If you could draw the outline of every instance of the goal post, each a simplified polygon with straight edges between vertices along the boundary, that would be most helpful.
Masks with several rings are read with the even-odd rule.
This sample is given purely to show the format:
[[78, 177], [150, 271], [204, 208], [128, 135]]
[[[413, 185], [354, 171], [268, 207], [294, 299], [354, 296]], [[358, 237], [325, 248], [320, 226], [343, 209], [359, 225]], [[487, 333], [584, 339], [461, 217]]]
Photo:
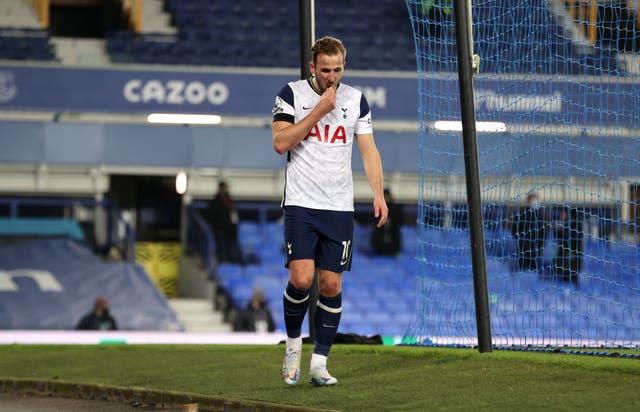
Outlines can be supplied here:
[[488, 298], [482, 212], [481, 201], [475, 120], [475, 114], [473, 94], [473, 70], [472, 66], [473, 44], [471, 29], [471, 20], [470, 0], [454, 0], [454, 11], [455, 17], [460, 106], [464, 152], [467, 203], [472, 261], [473, 283], [478, 344], [478, 348], [481, 353], [491, 351], [491, 333]]

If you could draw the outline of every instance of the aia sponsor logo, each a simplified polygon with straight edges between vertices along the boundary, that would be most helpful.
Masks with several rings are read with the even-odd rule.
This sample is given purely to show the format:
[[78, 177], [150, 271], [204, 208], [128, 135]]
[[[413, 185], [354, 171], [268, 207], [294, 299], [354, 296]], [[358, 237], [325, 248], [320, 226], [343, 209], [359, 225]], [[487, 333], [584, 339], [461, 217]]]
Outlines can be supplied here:
[[340, 125], [334, 127], [331, 125], [327, 124], [322, 128], [318, 127], [316, 124], [310, 131], [304, 139], [305, 141], [311, 139], [315, 140], [321, 143], [338, 144], [338, 143], [345, 144], [347, 143], [347, 134], [344, 126]]

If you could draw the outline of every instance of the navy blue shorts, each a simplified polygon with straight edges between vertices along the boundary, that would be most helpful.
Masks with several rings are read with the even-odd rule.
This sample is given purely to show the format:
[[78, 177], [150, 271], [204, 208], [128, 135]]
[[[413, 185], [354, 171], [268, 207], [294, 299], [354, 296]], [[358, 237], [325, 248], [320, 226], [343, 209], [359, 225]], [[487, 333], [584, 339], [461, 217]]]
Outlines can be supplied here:
[[340, 273], [344, 271], [350, 270], [352, 257], [354, 213], [350, 212], [321, 210], [312, 209], [296, 206], [284, 206], [284, 219], [286, 254], [286, 268], [291, 261], [301, 259], [314, 259], [316, 268]]

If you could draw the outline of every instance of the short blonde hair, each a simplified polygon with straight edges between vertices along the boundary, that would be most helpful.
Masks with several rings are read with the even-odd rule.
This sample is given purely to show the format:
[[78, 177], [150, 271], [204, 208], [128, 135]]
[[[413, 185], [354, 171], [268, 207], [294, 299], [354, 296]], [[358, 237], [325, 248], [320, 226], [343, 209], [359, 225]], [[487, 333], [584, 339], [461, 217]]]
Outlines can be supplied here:
[[317, 64], [317, 59], [319, 54], [332, 55], [341, 54], [343, 58], [343, 62], [347, 61], [346, 60], [346, 49], [343, 44], [341, 40], [330, 36], [325, 36], [317, 40], [316, 40], [311, 48], [311, 57], [314, 64]]

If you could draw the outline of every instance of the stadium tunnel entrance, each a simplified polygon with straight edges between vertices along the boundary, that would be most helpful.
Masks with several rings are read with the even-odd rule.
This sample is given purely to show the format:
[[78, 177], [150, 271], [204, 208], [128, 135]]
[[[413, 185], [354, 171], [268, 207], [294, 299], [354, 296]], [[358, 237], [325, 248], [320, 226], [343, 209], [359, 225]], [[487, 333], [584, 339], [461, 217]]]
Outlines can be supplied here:
[[182, 196], [175, 191], [175, 177], [169, 176], [112, 175], [110, 175], [110, 188], [107, 197], [116, 203], [123, 212], [127, 214], [136, 230], [136, 237], [137, 241], [156, 242], [180, 242], [180, 227]]

